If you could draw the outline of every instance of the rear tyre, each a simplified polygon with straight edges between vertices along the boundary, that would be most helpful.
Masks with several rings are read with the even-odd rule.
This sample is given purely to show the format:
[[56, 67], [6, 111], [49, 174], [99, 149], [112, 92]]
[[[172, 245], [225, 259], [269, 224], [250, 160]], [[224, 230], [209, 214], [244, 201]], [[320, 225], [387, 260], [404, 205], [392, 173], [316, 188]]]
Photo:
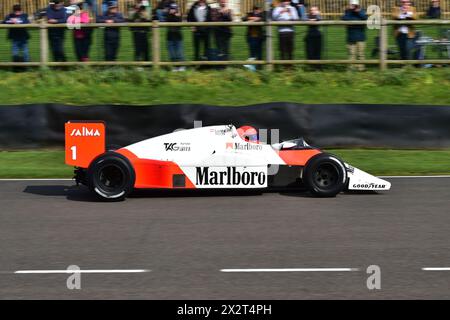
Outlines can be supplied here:
[[93, 192], [102, 199], [108, 201], [120, 201], [125, 199], [126, 197], [133, 189], [135, 181], [135, 173], [133, 168], [127, 158], [115, 152], [107, 152], [100, 156], [93, 161], [88, 170], [88, 185], [92, 192]]
[[333, 155], [323, 153], [315, 156], [309, 160], [304, 169], [302, 178], [306, 187], [311, 194], [318, 197], [334, 197], [345, 189], [347, 174], [345, 167], [342, 161]]

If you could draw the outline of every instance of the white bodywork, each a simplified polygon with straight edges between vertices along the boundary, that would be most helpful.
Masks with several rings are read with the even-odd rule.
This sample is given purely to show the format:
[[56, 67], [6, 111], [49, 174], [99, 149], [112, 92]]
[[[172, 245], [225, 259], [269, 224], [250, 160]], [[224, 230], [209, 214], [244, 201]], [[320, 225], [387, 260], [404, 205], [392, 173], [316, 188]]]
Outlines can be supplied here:
[[[220, 179], [223, 183], [205, 185], [195, 183], [196, 188], [222, 188], [227, 185], [228, 177], [233, 174], [242, 176], [243, 173], [249, 173], [245, 179], [253, 179], [251, 183], [240, 183], [232, 183], [233, 188], [267, 188], [268, 165], [289, 165], [279, 156], [278, 151], [281, 147], [289, 149], [289, 142], [271, 145], [248, 142], [242, 139], [233, 125], [219, 125], [178, 131], [139, 142], [125, 148], [141, 159], [168, 161], [177, 164], [192, 182], [198, 180], [197, 168], [207, 168], [206, 173], [212, 175], [212, 179]], [[391, 183], [380, 179], [349, 165], [345, 164], [348, 173], [350, 190], [390, 190]], [[265, 179], [259, 178], [264, 175]], [[233, 172], [228, 169], [233, 168]]]
[[387, 181], [374, 176], [367, 173], [357, 168], [351, 166], [346, 163], [344, 164], [347, 168], [347, 173], [349, 181], [348, 186], [348, 190], [364, 190], [368, 191], [370, 190], [377, 191], [390, 190], [391, 186], [391, 183]]
[[266, 166], [269, 164], [285, 164], [276, 151], [269, 145], [261, 143], [253, 143], [243, 140], [239, 135], [236, 128], [231, 125], [222, 125], [183, 130], [178, 131], [146, 140], [126, 147], [130, 151], [140, 158], [174, 162], [182, 167], [206, 167], [235, 166], [239, 167], [258, 166]]

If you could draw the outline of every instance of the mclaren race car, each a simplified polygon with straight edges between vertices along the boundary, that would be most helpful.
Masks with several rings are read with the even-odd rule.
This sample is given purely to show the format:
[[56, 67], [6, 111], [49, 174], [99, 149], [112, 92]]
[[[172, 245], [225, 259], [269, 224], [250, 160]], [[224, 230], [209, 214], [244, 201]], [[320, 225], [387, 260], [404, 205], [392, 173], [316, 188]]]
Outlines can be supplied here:
[[232, 125], [221, 125], [182, 130], [149, 139], [124, 147], [105, 147], [105, 124], [100, 121], [70, 121], [65, 124], [66, 146], [66, 164], [74, 166], [76, 182], [87, 186], [93, 192], [104, 200], [122, 200], [135, 189], [286, 189], [297, 190], [306, 188], [312, 195], [320, 197], [333, 197], [345, 190], [368, 190], [377, 191], [390, 189], [390, 183], [351, 166], [337, 157], [310, 146], [302, 138], [270, 145], [258, 141], [257, 132], [253, 127], [236, 128]]

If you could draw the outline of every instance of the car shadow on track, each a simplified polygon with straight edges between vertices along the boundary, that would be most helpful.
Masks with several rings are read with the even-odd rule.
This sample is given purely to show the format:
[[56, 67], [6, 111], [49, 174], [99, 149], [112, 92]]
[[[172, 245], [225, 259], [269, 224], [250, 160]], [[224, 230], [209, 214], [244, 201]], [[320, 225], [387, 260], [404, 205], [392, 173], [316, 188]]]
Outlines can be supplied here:
[[[261, 195], [265, 193], [277, 193], [283, 196], [305, 198], [310, 198], [314, 196], [304, 190], [238, 190], [232, 189], [202, 190], [173, 190], [149, 189], [147, 190], [136, 190], [127, 197], [131, 199], [150, 198], [159, 198], [182, 197], [194, 198], [197, 197], [228, 197], [232, 196], [236, 197], [255, 196]], [[66, 197], [67, 200], [85, 202], [105, 202], [91, 192], [85, 186], [49, 185], [33, 185], [26, 187], [22, 192], [42, 196], [57, 196]], [[342, 194], [382, 194], [374, 191], [347, 191]]]
[[[277, 193], [281, 195], [294, 195], [298, 197], [311, 197], [307, 192], [290, 192], [279, 190], [240, 190], [232, 189], [202, 190], [171, 190], [149, 189], [147, 190], [135, 190], [127, 197], [131, 199], [150, 198], [190, 197], [188, 198], [205, 197], [228, 197], [232, 196], [237, 197], [257, 196], [266, 193]], [[67, 200], [85, 202], [104, 202], [104, 201], [91, 192], [84, 186], [50, 185], [32, 185], [27, 187], [22, 191], [25, 193], [42, 196], [62, 197], [66, 197]]]
[[43, 196], [58, 196], [65, 197], [69, 200], [73, 201], [92, 202], [102, 202], [100, 199], [90, 192], [87, 188], [83, 187], [72, 186], [62, 185], [33, 185], [31, 186], [27, 186], [22, 192], [26, 193]]

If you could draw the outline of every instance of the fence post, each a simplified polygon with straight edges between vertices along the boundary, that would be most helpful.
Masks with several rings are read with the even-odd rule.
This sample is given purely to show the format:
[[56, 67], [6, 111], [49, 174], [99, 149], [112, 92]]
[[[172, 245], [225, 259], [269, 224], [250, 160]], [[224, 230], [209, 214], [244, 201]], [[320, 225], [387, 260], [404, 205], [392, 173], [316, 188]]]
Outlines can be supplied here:
[[380, 34], [379, 55], [380, 63], [379, 63], [381, 71], [385, 71], [387, 69], [387, 65], [386, 60], [387, 60], [388, 42], [388, 34], [387, 36], [388, 30], [388, 26], [386, 22], [386, 19], [382, 18], [381, 21], [380, 30]]
[[152, 55], [153, 69], [155, 70], [159, 70], [160, 66], [160, 32], [159, 21], [157, 20], [153, 20], [152, 25]]
[[48, 49], [48, 28], [45, 22], [46, 21], [41, 21], [40, 24], [40, 65], [41, 69], [45, 69], [47, 67], [49, 50]]
[[269, 24], [271, 20], [267, 23], [266, 32], [266, 70], [269, 71], [273, 71], [273, 29], [271, 25]]

